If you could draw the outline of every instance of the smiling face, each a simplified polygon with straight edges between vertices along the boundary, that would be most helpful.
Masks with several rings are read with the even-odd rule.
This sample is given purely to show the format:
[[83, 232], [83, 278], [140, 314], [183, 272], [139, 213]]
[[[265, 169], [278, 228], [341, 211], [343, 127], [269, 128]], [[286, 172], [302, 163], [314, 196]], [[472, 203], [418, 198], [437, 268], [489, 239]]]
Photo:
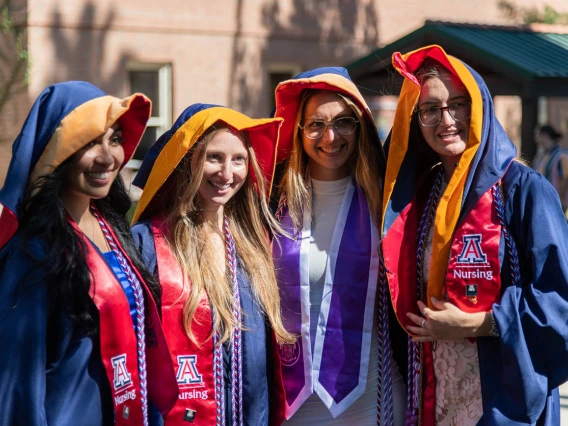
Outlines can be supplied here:
[[[446, 109], [442, 114], [442, 119], [436, 126], [426, 127], [421, 122], [420, 127], [423, 136], [427, 143], [440, 157], [445, 169], [452, 167], [458, 162], [466, 147], [469, 133], [470, 119], [455, 121]], [[444, 107], [470, 101], [469, 94], [459, 79], [452, 75], [444, 75], [441, 79], [437, 77], [430, 77], [422, 83], [418, 111], [432, 107]]]
[[[248, 175], [249, 158], [245, 140], [241, 134], [234, 134], [224, 129], [215, 133], [205, 148], [206, 149], [202, 172], [202, 177], [198, 192], [199, 203], [205, 217], [215, 218], [228, 202], [244, 184]], [[198, 156], [194, 155], [191, 164], [192, 171], [197, 169]]]
[[66, 177], [66, 185], [61, 197], [68, 210], [74, 204], [88, 204], [91, 199], [100, 199], [107, 196], [125, 158], [122, 144], [123, 142], [122, 132], [116, 124], [108, 130], [105, 134], [94, 140], [78, 151], [71, 158], [71, 165]]
[[[317, 139], [308, 139], [300, 128], [300, 135], [304, 151], [308, 156], [311, 177], [318, 180], [332, 181], [341, 179], [350, 175], [349, 160], [355, 150], [358, 130], [346, 136], [339, 135], [333, 125], [329, 124], [323, 136]], [[322, 121], [328, 123], [343, 117], [351, 117], [356, 118], [353, 112], [336, 93], [328, 91], [321, 91], [310, 97], [306, 103], [303, 114], [302, 121], [303, 127], [309, 127], [313, 121]]]

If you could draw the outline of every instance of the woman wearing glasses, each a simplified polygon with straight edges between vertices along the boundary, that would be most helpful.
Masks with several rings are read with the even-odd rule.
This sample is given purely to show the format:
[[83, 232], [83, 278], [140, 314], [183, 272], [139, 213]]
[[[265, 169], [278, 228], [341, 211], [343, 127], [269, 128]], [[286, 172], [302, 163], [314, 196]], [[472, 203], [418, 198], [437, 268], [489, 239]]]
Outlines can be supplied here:
[[279, 147], [279, 161], [286, 160], [284, 174], [278, 190], [280, 201], [277, 213], [281, 225], [290, 237], [277, 235], [272, 247], [282, 299], [282, 313], [287, 330], [300, 337], [295, 344], [281, 345], [280, 352], [286, 396], [286, 416], [290, 425], [376, 425], [378, 408], [382, 424], [404, 423], [404, 385], [396, 363], [392, 360], [389, 334], [388, 289], [377, 287], [379, 268], [379, 237], [377, 228], [380, 223], [381, 189], [384, 170], [384, 155], [370, 110], [343, 68], [322, 68], [303, 73], [277, 86], [275, 116], [284, 118]]
[[567, 322], [568, 298], [568, 229], [554, 188], [540, 175], [516, 160], [516, 150], [494, 115], [491, 96], [480, 76], [465, 64], [447, 54], [438, 46], [429, 46], [405, 55], [394, 54], [393, 64], [404, 80], [389, 145], [385, 190], [382, 249], [392, 301], [398, 320], [409, 334], [407, 419], [409, 424], [432, 425], [520, 424], [560, 425], [557, 387], [568, 379]]

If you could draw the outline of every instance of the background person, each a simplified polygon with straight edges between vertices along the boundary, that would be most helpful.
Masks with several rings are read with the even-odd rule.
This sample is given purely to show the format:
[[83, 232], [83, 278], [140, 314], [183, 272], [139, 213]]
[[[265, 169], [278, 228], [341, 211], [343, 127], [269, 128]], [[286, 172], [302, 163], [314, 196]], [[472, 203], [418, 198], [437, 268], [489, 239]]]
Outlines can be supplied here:
[[547, 180], [551, 183], [559, 194], [563, 209], [568, 215], [568, 150], [557, 145], [563, 136], [559, 133], [550, 125], [546, 124], [537, 129], [535, 136], [535, 141], [538, 146], [538, 150], [537, 155], [533, 161], [533, 168], [545, 176]]

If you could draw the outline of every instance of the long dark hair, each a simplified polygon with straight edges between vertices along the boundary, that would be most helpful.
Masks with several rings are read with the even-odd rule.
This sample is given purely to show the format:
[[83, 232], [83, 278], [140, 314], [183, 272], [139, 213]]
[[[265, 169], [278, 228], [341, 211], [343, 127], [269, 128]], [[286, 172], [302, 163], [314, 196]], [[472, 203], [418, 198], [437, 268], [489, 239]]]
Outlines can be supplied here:
[[[69, 158], [50, 174], [38, 178], [23, 201], [21, 208], [19, 232], [23, 248], [45, 272], [44, 278], [48, 288], [52, 311], [64, 309], [75, 324], [90, 335], [98, 330], [98, 313], [89, 293], [91, 282], [91, 272], [86, 263], [86, 247], [84, 242], [69, 223], [65, 209], [59, 195], [65, 189], [67, 173], [73, 161]], [[141, 274], [158, 306], [161, 298], [161, 290], [141, 260], [135, 246], [125, 215], [132, 205], [119, 174], [113, 183], [107, 196], [94, 202], [96, 207], [114, 231], [123, 249]], [[38, 241], [43, 245], [44, 255], [39, 259], [32, 255], [30, 244]], [[28, 291], [29, 287], [21, 290]]]

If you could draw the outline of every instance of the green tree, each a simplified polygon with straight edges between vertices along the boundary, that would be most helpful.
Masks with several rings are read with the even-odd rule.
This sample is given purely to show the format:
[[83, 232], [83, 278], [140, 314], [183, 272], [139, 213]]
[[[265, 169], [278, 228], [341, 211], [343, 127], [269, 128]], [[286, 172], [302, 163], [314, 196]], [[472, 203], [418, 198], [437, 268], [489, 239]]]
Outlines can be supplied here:
[[529, 8], [525, 8], [518, 6], [511, 0], [498, 0], [498, 7], [501, 12], [506, 18], [515, 23], [528, 25], [534, 23], [557, 24], [568, 25], [568, 13], [561, 13], [556, 11], [555, 9], [548, 5], [543, 6], [542, 10], [534, 6]]
[[12, 0], [0, 0], [0, 114], [11, 98], [18, 93], [26, 89], [29, 79], [29, 57], [27, 47], [27, 14], [25, 8], [21, 1], [17, 4]]

